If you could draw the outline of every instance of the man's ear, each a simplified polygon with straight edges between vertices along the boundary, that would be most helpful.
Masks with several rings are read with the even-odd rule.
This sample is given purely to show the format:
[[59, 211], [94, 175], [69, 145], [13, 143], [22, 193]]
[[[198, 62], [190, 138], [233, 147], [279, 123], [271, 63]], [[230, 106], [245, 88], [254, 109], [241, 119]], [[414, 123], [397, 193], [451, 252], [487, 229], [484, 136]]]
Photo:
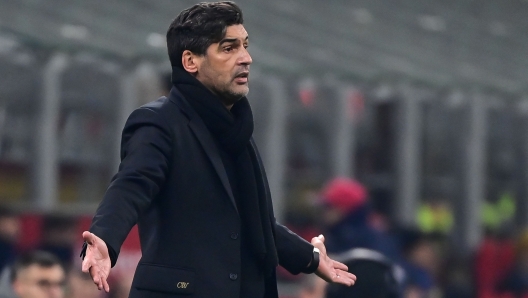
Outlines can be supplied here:
[[189, 50], [185, 50], [182, 54], [182, 63], [184, 70], [192, 74], [196, 74], [199, 68], [201, 61], [200, 57], [193, 53]]

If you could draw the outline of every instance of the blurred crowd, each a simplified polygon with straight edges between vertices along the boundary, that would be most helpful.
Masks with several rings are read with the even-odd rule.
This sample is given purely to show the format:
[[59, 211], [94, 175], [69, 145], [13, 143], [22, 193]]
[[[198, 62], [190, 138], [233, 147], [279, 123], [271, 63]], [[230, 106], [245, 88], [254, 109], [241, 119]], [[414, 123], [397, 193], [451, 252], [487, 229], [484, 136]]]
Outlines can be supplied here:
[[123, 298], [128, 297], [128, 284], [126, 279], [113, 281], [110, 293], [105, 295], [96, 288], [88, 274], [81, 272], [79, 254], [80, 248], [79, 217], [69, 215], [57, 214], [44, 214], [42, 218], [31, 227], [24, 229], [26, 233], [30, 233], [29, 238], [39, 240], [26, 243], [21, 239], [29, 235], [22, 235], [22, 225], [21, 214], [0, 206], [0, 298], [93, 298], [108, 297]]
[[[326, 284], [311, 277], [294, 277], [281, 270], [279, 275], [285, 280], [300, 282], [301, 286], [296, 298], [395, 297], [413, 298], [430, 297], [463, 298], [528, 298], [528, 231], [516, 231], [509, 221], [493, 220], [498, 216], [490, 216], [490, 211], [485, 209], [483, 216], [485, 235], [478, 247], [468, 254], [458, 251], [449, 232], [454, 228], [453, 216], [448, 206], [439, 201], [426, 202], [417, 210], [415, 226], [409, 227], [399, 226], [390, 219], [390, 203], [379, 193], [370, 194], [360, 182], [346, 178], [337, 178], [330, 181], [320, 190], [313, 191], [307, 196], [313, 207], [312, 218], [300, 220], [294, 216], [289, 217], [290, 225], [294, 230], [308, 239], [321, 233], [325, 236], [328, 252], [347, 264], [358, 277], [356, 285], [351, 288]], [[496, 213], [509, 213], [507, 197], [497, 203]]]
[[[392, 297], [507, 298], [528, 297], [528, 231], [517, 233], [510, 225], [498, 223], [487, 225], [485, 237], [477, 249], [468, 255], [455, 250], [449, 232], [454, 227], [453, 218], [447, 207], [439, 202], [430, 202], [420, 207], [416, 216], [416, 226], [403, 228], [390, 220], [388, 202], [379, 202], [379, 194], [371, 194], [360, 182], [347, 178], [334, 178], [322, 188], [311, 192], [307, 196], [313, 210], [311, 218], [302, 220], [292, 215], [286, 218], [286, 224], [306, 240], [323, 233], [329, 254], [348, 265], [350, 270], [358, 276], [357, 284], [351, 288], [335, 285], [330, 285], [313, 275], [294, 276], [279, 268], [279, 282], [283, 284], [296, 284], [294, 293], [284, 294], [283, 298], [299, 298]], [[0, 298], [70, 297], [74, 298], [127, 297], [131, 280], [115, 276], [111, 283], [111, 291], [108, 295], [96, 289], [89, 276], [80, 270], [80, 230], [78, 218], [70, 215], [44, 214], [31, 230], [39, 229], [33, 236], [27, 236], [39, 240], [28, 243], [21, 242], [21, 215], [9, 209], [0, 208]]]

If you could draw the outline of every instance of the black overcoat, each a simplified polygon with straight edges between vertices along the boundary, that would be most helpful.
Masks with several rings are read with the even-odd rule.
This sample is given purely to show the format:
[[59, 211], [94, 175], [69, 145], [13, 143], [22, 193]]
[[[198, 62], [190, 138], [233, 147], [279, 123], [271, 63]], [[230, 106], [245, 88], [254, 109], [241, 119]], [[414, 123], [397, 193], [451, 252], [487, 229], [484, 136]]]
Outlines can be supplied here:
[[[128, 118], [123, 131], [121, 145], [121, 163], [94, 217], [90, 231], [101, 238], [118, 254], [121, 246], [134, 224], [138, 224], [142, 256], [135, 273], [130, 294], [131, 298], [191, 297], [210, 298], [239, 298], [241, 263], [240, 241], [241, 223], [226, 172], [213, 137], [201, 119], [178, 90], [174, 86], [169, 95], [136, 109]], [[312, 245], [276, 222], [275, 227], [275, 240], [280, 265], [295, 274], [301, 272], [312, 259]], [[276, 280], [274, 275], [265, 282], [269, 298], [277, 297]], [[259, 164], [271, 207], [271, 199], [264, 168], [259, 156]], [[251, 140], [252, 145], [257, 153], [255, 143]]]

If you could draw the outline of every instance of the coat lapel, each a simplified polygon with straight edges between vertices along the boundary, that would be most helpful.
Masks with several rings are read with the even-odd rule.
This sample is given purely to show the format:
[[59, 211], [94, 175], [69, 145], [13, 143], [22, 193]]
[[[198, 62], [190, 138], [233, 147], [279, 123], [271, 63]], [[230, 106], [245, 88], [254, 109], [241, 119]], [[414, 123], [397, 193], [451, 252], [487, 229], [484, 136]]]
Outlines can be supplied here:
[[175, 88], [172, 88], [170, 98], [175, 104], [179, 106], [182, 110], [189, 118], [189, 126], [196, 137], [202, 146], [205, 152], [212, 164], [221, 181], [221, 182], [229, 197], [229, 198], [235, 209], [238, 212], [236, 204], [225, 168], [221, 158], [217, 151], [217, 146], [208, 130], [203, 122], [189, 104], [185, 102], [183, 95]]
[[269, 187], [269, 183], [267, 177], [263, 163], [261, 159], [260, 154], [253, 138], [253, 136], [250, 140], [251, 149], [255, 159], [259, 170], [261, 174], [260, 177], [262, 181], [264, 188], [265, 196], [268, 203], [269, 211], [271, 217], [274, 221], [274, 212], [272, 204], [272, 199], [271, 192]]

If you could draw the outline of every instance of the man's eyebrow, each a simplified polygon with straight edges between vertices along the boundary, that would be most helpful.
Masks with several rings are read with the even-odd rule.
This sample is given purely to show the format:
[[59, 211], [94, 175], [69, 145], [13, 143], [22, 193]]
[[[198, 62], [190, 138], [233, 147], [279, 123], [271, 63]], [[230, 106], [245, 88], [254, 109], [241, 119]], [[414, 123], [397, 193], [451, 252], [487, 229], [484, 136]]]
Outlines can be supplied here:
[[[238, 39], [236, 38], [225, 38], [219, 42], [219, 44], [220, 46], [225, 43], [233, 43], [238, 41]], [[248, 41], [249, 37], [250, 36], [246, 36], [246, 39], [245, 37], [244, 41]]]
[[222, 40], [219, 43], [219, 45], [221, 45], [225, 43], [233, 43], [237, 41], [239, 39], [235, 38], [226, 38]]

